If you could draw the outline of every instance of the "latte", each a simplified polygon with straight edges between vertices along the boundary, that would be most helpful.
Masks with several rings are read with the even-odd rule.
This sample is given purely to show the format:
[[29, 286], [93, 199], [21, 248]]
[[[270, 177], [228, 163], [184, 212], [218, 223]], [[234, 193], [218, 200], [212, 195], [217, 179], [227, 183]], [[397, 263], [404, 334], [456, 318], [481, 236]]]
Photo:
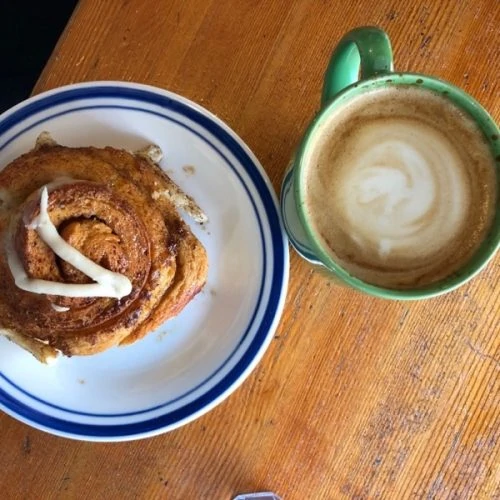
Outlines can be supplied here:
[[435, 282], [458, 271], [474, 254], [492, 224], [497, 193], [494, 162], [487, 143], [475, 122], [446, 98], [431, 91], [417, 87], [396, 86], [370, 91], [355, 98], [331, 113], [319, 127], [315, 139], [303, 156], [305, 206], [312, 228], [333, 260], [353, 275], [369, 283], [393, 289], [418, 288]]

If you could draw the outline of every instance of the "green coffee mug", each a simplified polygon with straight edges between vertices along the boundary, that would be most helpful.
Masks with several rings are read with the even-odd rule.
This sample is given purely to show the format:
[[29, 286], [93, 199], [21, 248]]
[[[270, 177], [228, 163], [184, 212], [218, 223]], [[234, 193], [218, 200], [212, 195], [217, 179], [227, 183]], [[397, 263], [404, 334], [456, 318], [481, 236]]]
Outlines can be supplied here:
[[[494, 255], [500, 245], [500, 136], [499, 128], [490, 116], [473, 98], [457, 87], [436, 78], [420, 74], [394, 72], [391, 45], [386, 33], [375, 27], [360, 27], [346, 34], [335, 49], [325, 75], [320, 110], [307, 129], [283, 180], [281, 192], [281, 210], [285, 227], [292, 245], [301, 256], [336, 281], [375, 296], [393, 299], [422, 299], [446, 293], [465, 283], [478, 273]], [[306, 159], [308, 153], [318, 136], [318, 131], [332, 113], [341, 113], [352, 100], [371, 90], [400, 86], [426, 89], [443, 96], [475, 121], [487, 141], [494, 166], [493, 209], [492, 221], [478, 247], [463, 265], [449, 275], [429, 284], [401, 289], [396, 287], [375, 285], [356, 277], [355, 272], [350, 272], [336, 260], [311, 222], [310, 210], [306, 209], [304, 174], [308, 165]]]

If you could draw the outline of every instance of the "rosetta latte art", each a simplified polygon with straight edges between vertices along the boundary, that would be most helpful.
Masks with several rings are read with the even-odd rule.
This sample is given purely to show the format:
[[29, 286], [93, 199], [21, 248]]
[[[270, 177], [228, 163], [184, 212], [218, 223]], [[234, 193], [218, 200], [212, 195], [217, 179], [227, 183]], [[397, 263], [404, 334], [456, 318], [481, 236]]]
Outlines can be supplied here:
[[403, 129], [398, 123], [387, 124], [381, 129], [374, 125], [362, 129], [357, 139], [361, 152], [347, 159], [343, 168], [345, 172], [337, 187], [336, 193], [338, 213], [356, 230], [353, 236], [361, 248], [378, 249], [378, 256], [388, 258], [397, 254], [401, 259], [410, 254], [413, 260], [431, 254], [454, 238], [464, 222], [470, 201], [466, 176], [455, 166], [460, 159], [448, 141], [437, 139], [417, 123]]

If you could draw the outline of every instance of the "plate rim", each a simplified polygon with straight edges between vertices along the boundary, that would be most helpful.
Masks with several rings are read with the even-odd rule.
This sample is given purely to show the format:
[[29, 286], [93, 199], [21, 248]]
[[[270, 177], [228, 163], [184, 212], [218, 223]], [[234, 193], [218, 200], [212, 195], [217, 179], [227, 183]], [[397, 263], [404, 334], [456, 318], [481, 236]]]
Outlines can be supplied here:
[[[212, 124], [237, 146], [246, 157], [253, 170], [253, 175], [260, 179], [260, 188], [237, 153], [218, 135], [198, 122], [193, 120], [197, 125], [220, 141], [235, 157], [243, 170], [248, 174], [264, 208], [267, 206], [262, 197], [267, 195], [279, 226], [274, 227], [267, 210], [263, 212], [269, 233], [268, 243], [273, 247], [273, 265], [269, 277], [269, 295], [263, 306], [263, 313], [250, 347], [258, 336], [260, 328], [268, 315], [276, 280], [280, 282], [277, 291], [278, 297], [268, 319], [269, 326], [263, 334], [249, 360], [245, 359], [249, 353], [248, 347], [237, 362], [223, 378], [201, 396], [179, 408], [156, 417], [137, 422], [110, 425], [88, 424], [63, 420], [41, 412], [19, 401], [3, 389], [0, 389], [0, 409], [15, 418], [33, 427], [52, 434], [79, 440], [92, 441], [122, 441], [139, 439], [156, 435], [173, 430], [192, 421], [208, 412], [228, 397], [244, 382], [263, 356], [272, 339], [282, 315], [287, 293], [289, 274], [289, 255], [288, 242], [279, 207], [278, 197], [263, 167], [252, 151], [235, 131], [213, 113], [202, 106], [176, 93], [153, 86], [139, 83], [105, 80], [101, 81], [84, 82], [61, 86], [38, 94], [10, 108], [0, 115], [0, 126], [6, 127], [5, 131], [33, 116], [62, 104], [62, 102], [54, 102], [38, 110], [36, 106], [54, 96], [70, 95], [76, 91], [114, 91], [122, 94], [113, 96], [93, 95], [80, 96], [63, 102], [68, 102], [96, 98], [107, 98], [128, 99], [123, 95], [127, 90], [135, 91], [176, 102], [185, 108], [189, 108]], [[23, 415], [23, 411], [15, 411], [20, 405], [26, 407], [30, 414], [41, 415], [46, 422], [59, 421], [72, 427], [82, 427], [83, 431], [70, 432], [62, 430], [56, 426], [44, 425]], [[208, 396], [209, 400], [193, 411], [186, 409], [215, 390], [222, 382], [228, 382], [214, 397]], [[159, 419], [174, 415], [180, 411], [187, 415], [166, 424], [158, 423]], [[243, 363], [246, 365], [233, 380], [227, 381], [233, 371]], [[0, 145], [2, 150], [19, 135], [15, 135]], [[276, 267], [280, 262], [275, 259], [280, 254], [281, 266], [279, 276], [276, 276]], [[103, 432], [86, 433], [89, 427], [98, 429]], [[281, 244], [279, 253], [275, 247], [276, 240]], [[128, 97], [151, 105], [153, 103], [136, 98]], [[124, 429], [129, 431], [114, 434], [117, 429]], [[134, 431], [130, 429], [139, 425], [142, 430]], [[21, 118], [13, 119], [22, 111]], [[193, 119], [181, 113], [183, 117]], [[4, 399], [8, 401], [8, 405], [4, 404]]]

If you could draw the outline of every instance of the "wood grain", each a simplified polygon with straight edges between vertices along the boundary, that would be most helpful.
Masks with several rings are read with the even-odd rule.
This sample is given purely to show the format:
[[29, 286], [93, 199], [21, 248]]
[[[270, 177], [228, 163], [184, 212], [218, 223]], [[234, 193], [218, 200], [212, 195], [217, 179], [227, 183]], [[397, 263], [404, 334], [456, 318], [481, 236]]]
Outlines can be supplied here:
[[[284, 315], [272, 344], [256, 370], [236, 393], [204, 417], [171, 433], [139, 442], [104, 444], [73, 442], [37, 431], [1, 414], [0, 489], [4, 498], [111, 498], [228, 499], [240, 492], [271, 489], [286, 499], [401, 499], [405, 498], [500, 499], [500, 260], [498, 255], [473, 282], [446, 296], [418, 303], [390, 302], [364, 296], [332, 284], [292, 253], [290, 285]], [[36, 92], [79, 81], [111, 79], [142, 82], [169, 89], [198, 102], [225, 120], [255, 152], [278, 191], [286, 165], [308, 121], [318, 108], [322, 77], [330, 52], [343, 33], [355, 26], [373, 24], [383, 27], [391, 36], [397, 69], [433, 74], [464, 88], [500, 120], [498, 81], [500, 70], [500, 8], [497, 0], [432, 0], [411, 2], [402, 0], [252, 0], [135, 0], [81, 0], [37, 85]]]

